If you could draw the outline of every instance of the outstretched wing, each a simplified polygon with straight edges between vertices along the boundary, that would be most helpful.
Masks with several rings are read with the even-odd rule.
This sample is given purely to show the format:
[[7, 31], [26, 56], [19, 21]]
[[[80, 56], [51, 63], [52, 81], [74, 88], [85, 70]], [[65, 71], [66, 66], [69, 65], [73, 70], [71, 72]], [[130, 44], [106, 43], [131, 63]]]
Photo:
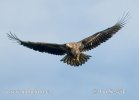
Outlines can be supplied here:
[[17, 36], [12, 34], [13, 33], [10, 33], [6, 35], [8, 36], [10, 40], [14, 40], [21, 45], [22, 45], [31, 49], [36, 50], [34, 51], [44, 52], [56, 55], [64, 55], [66, 53], [66, 49], [63, 43], [63, 45], [58, 44], [44, 43], [40, 42], [36, 42], [24, 41], [20, 40]]
[[87, 51], [92, 49], [96, 47], [110, 38], [123, 27], [124, 27], [124, 26], [126, 23], [128, 15], [128, 13], [126, 14], [113, 26], [102, 31], [95, 34], [80, 41], [82, 44], [81, 52], [82, 51]]

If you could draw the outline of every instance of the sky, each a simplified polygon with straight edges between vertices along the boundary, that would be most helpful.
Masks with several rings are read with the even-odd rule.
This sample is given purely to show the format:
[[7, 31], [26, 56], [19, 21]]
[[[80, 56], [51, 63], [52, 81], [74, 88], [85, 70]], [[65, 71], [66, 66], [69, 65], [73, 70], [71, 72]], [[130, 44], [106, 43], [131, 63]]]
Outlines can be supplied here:
[[[138, 98], [139, 92], [138, 93], [139, 85], [138, 87], [139, 81], [138, 77], [139, 75], [139, 61], [138, 63], [139, 55], [139, 35], [138, 31], [139, 15], [138, 11], [139, 7], [139, 0], [0, 0], [0, 100], [64, 100], [115, 100], [130, 100], [134, 98]], [[56, 43], [65, 43], [73, 41], [78, 41], [82, 39], [105, 29], [114, 25], [123, 14], [128, 11], [130, 12], [130, 16], [128, 21], [124, 28], [121, 30], [108, 41], [100, 46], [86, 53], [92, 56], [90, 60], [82, 66], [78, 67], [72, 67], [59, 61], [64, 57], [62, 56], [57, 56], [44, 53], [37, 52], [19, 45], [14, 42], [9, 40], [6, 34], [10, 32], [14, 33], [21, 39], [27, 41], [34, 41]], [[22, 91], [35, 91], [36, 89], [40, 93], [26, 93]]]

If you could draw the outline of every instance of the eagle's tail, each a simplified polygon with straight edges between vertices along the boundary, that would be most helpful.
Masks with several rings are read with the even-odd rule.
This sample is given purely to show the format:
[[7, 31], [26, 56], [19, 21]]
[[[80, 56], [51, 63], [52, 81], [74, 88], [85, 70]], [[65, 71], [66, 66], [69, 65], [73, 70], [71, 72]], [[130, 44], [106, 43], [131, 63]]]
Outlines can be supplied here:
[[91, 56], [89, 55], [88, 55], [81, 53], [79, 56], [79, 58], [76, 58], [70, 55], [66, 55], [63, 59], [60, 60], [64, 63], [66, 63], [72, 66], [76, 66], [75, 67], [79, 66], [83, 64], [89, 60]]

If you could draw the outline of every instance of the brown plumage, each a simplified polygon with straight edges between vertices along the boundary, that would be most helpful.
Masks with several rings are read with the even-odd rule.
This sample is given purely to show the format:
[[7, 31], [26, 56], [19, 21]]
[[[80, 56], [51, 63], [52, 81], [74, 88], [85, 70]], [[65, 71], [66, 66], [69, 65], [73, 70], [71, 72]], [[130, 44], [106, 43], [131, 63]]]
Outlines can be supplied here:
[[64, 44], [56, 44], [50, 43], [36, 42], [24, 41], [20, 40], [17, 36], [12, 34], [12, 33], [7, 34], [10, 39], [13, 40], [17, 41], [19, 44], [29, 48], [35, 50], [35, 51], [44, 52], [56, 55], [66, 55], [61, 61], [68, 64], [72, 66], [78, 66], [83, 64], [89, 60], [91, 56], [85, 54], [81, 52], [84, 52], [90, 50], [96, 47], [110, 38], [117, 32], [125, 25], [127, 20], [128, 14], [126, 14], [114, 25], [113, 26], [102, 31], [98, 32], [97, 33], [82, 40], [78, 42], [72, 42]]

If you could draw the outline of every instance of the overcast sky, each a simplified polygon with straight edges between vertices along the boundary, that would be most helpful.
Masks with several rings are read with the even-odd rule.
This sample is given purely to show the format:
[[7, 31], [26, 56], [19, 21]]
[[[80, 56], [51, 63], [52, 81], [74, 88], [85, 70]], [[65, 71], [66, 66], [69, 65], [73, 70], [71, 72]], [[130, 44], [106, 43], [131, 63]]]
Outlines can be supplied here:
[[[138, 61], [139, 57], [139, 34], [138, 30], [139, 16], [138, 10], [139, 10], [139, 0], [0, 0], [0, 99], [3, 100], [60, 100], [119, 100], [130, 100], [134, 98], [138, 98], [139, 92], [138, 93], [139, 85], [138, 87], [139, 81], [138, 77], [139, 63]], [[77, 68], [72, 67], [59, 61], [64, 57], [62, 56], [57, 56], [44, 53], [37, 52], [19, 45], [15, 42], [11, 41], [7, 38], [6, 33], [11, 32], [17, 35], [20, 39], [24, 40], [57, 43], [64, 43], [74, 41], [78, 41], [99, 31], [101, 31], [113, 25], [117, 22], [119, 18], [123, 16], [123, 12], [130, 12], [130, 17], [125, 27], [120, 31], [115, 36], [105, 43], [91, 51], [85, 52], [93, 57], [85, 64]], [[30, 94], [16, 93], [10, 94], [11, 91], [16, 90], [35, 90], [33, 89], [47, 91], [47, 93], [43, 94]], [[111, 93], [111, 94], [99, 92], [95, 94], [96, 90], [108, 90], [110, 89], [116, 90], [121, 89], [125, 90], [123, 94], [117, 93]]]

